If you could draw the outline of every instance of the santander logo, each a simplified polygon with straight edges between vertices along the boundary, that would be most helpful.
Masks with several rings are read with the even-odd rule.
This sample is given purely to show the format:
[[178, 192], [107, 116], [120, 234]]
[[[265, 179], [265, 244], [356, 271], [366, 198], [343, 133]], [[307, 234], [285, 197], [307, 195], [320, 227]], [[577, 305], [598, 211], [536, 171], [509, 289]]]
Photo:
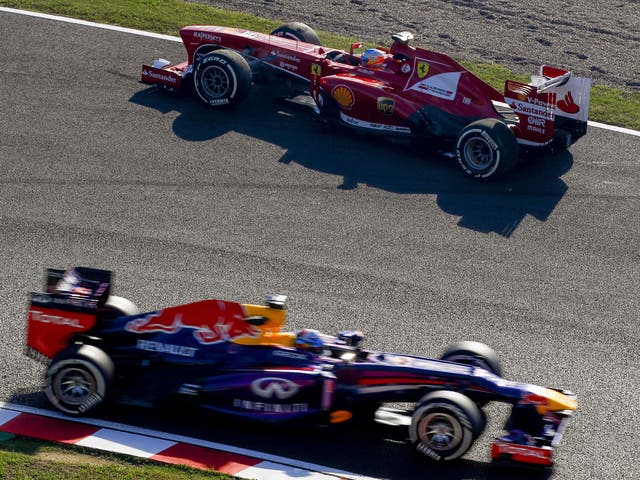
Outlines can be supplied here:
[[580, 109], [579, 105], [575, 103], [571, 91], [569, 91], [562, 99], [557, 102], [557, 107], [562, 111], [566, 113], [573, 114], [579, 113]]

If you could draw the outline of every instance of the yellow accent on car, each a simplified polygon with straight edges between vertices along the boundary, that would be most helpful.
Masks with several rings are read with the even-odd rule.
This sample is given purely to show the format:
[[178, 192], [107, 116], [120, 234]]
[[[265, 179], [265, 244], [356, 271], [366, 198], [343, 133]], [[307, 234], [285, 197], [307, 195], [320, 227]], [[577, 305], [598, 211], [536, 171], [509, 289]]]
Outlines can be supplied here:
[[294, 347], [295, 333], [291, 332], [282, 332], [281, 329], [285, 326], [286, 314], [286, 309], [277, 309], [266, 306], [260, 305], [242, 304], [247, 317], [261, 316], [268, 319], [264, 324], [255, 326], [262, 332], [259, 336], [255, 337], [244, 336], [231, 340], [235, 343], [243, 345], [280, 345], [290, 347]]
[[576, 399], [568, 396], [558, 391], [547, 388], [541, 388], [539, 394], [545, 397], [547, 401], [544, 404], [536, 405], [536, 410], [541, 415], [551, 411], [557, 411], [568, 410], [573, 411], [577, 409], [578, 404]]

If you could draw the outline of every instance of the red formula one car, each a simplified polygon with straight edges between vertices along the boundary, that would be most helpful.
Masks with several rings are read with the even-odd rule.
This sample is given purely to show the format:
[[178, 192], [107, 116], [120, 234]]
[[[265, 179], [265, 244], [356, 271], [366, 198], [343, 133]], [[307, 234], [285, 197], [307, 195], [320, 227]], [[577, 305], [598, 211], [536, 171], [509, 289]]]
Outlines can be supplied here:
[[268, 295], [264, 306], [209, 299], [142, 313], [128, 300], [110, 295], [112, 275], [109, 271], [78, 267], [67, 271], [48, 269], [45, 292], [31, 294], [27, 322], [27, 351], [47, 362], [45, 394], [53, 406], [69, 415], [86, 414], [107, 400], [151, 406], [162, 400], [172, 399], [238, 418], [272, 422], [305, 421], [327, 424], [377, 419], [382, 403], [399, 402], [411, 405], [404, 414], [412, 449], [434, 461], [452, 461], [466, 454], [487, 425], [483, 407], [492, 400], [512, 405], [505, 434], [492, 443], [491, 458], [538, 466], [551, 466], [554, 450], [563, 435], [565, 423], [578, 406], [572, 392], [508, 380], [501, 375], [501, 366], [493, 349], [476, 342], [457, 342], [436, 359], [363, 349], [363, 334], [357, 331], [343, 331], [334, 336], [307, 329], [294, 332], [284, 330], [286, 315], [286, 296]]
[[306, 92], [314, 99], [316, 113], [326, 120], [365, 132], [388, 136], [426, 138], [447, 156], [455, 158], [465, 173], [479, 179], [494, 178], [507, 172], [514, 167], [522, 153], [538, 150], [556, 152], [566, 149], [586, 133], [591, 80], [577, 77], [562, 69], [544, 66], [529, 84], [507, 80], [503, 94], [498, 92], [447, 55], [412, 46], [413, 35], [407, 31], [393, 35], [391, 48], [378, 47], [374, 52], [354, 53], [363, 44], [353, 44], [349, 52], [321, 46], [318, 36], [310, 27], [297, 22], [282, 26], [269, 35], [243, 29], [215, 26], [188, 26], [179, 31], [189, 56], [187, 61], [177, 64], [161, 59], [143, 67], [141, 81], [171, 90], [192, 86], [200, 99], [208, 106], [217, 107], [238, 104], [247, 96], [254, 81], [275, 79], [282, 85], [284, 79], [294, 87], [294, 93]]

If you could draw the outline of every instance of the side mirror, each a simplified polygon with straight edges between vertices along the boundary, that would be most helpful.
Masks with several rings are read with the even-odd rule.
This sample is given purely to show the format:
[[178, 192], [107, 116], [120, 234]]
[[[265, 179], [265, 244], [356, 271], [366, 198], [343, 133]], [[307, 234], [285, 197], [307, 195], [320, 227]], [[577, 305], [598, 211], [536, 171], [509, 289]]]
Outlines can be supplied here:
[[364, 46], [363, 42], [355, 42], [357, 43], [352, 43], [350, 49], [350, 54], [353, 55], [354, 51], [355, 50], [363, 47]]
[[347, 331], [343, 331], [339, 332], [337, 338], [342, 341], [348, 346], [359, 348], [364, 340], [364, 334], [359, 331], [353, 331], [349, 330]]
[[287, 296], [279, 294], [271, 294], [266, 296], [265, 303], [268, 307], [276, 309], [286, 309], [286, 304]]

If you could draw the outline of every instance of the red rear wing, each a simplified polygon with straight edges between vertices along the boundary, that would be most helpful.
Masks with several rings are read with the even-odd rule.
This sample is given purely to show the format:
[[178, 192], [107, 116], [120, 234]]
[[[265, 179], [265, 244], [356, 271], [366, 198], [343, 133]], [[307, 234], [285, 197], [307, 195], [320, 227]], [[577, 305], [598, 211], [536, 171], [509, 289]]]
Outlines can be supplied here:
[[32, 293], [30, 306], [28, 311], [27, 324], [27, 346], [48, 358], [52, 358], [68, 346], [72, 337], [77, 334], [91, 329], [96, 324], [96, 312], [89, 312], [71, 311], [66, 309], [45, 307], [42, 302], [48, 295], [37, 293]]
[[31, 293], [27, 319], [26, 339], [28, 348], [50, 359], [67, 347], [75, 335], [90, 330], [97, 321], [98, 308], [103, 305], [109, 295], [111, 280], [111, 272], [90, 268], [79, 267], [67, 270], [48, 269], [46, 273], [45, 293]]
[[519, 142], [530, 145], [545, 145], [553, 140], [556, 95], [552, 92], [541, 92], [534, 86], [508, 80], [505, 84], [505, 100], [518, 116], [520, 120], [515, 129]]
[[545, 65], [541, 67], [539, 75], [532, 76], [529, 85], [509, 80], [505, 83], [505, 90], [504, 95], [506, 103], [513, 109], [520, 119], [515, 131], [519, 143], [527, 145], [542, 146], [549, 143], [553, 140], [554, 125], [560, 116], [575, 122], [587, 122], [590, 99], [591, 79], [573, 76], [569, 71]]

